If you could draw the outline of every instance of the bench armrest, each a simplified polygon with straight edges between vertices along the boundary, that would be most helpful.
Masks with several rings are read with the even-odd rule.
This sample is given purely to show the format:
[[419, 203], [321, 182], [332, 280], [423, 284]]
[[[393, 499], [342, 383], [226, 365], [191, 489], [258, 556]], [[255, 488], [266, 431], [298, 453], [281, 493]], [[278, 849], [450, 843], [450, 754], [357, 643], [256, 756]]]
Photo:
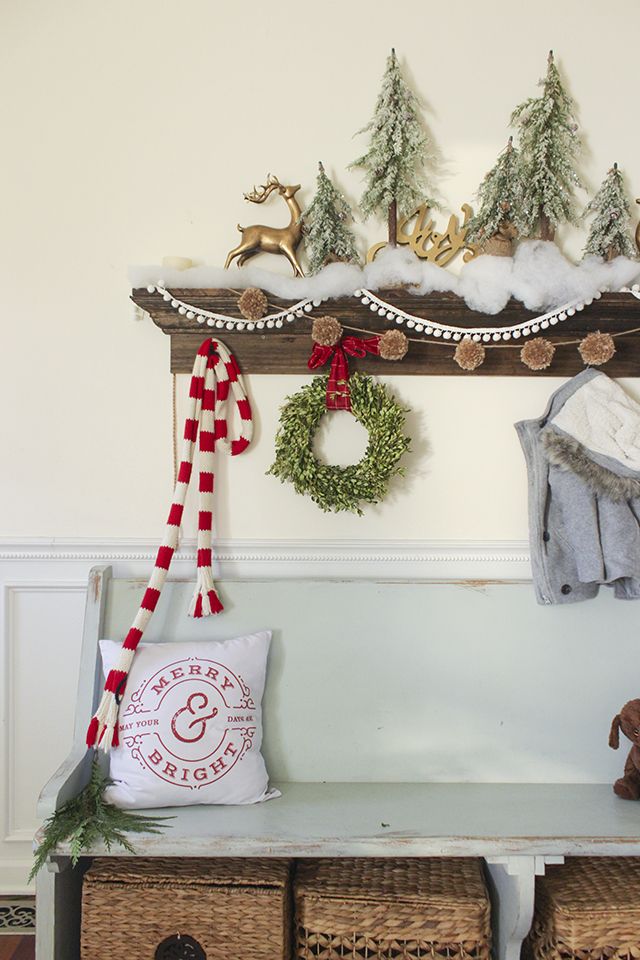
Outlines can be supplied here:
[[89, 780], [91, 768], [92, 754], [84, 745], [76, 745], [46, 784], [39, 795], [37, 806], [37, 812], [38, 818], [44, 821], [68, 801], [79, 794]]

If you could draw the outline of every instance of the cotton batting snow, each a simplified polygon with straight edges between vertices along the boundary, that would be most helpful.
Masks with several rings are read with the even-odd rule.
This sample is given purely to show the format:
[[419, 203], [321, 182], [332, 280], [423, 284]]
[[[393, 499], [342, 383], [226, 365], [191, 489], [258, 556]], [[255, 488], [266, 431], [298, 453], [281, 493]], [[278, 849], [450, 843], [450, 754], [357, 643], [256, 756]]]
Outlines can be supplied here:
[[608, 290], [615, 291], [640, 281], [640, 262], [621, 256], [610, 262], [589, 255], [578, 265], [572, 264], [552, 241], [528, 240], [520, 243], [514, 257], [479, 256], [463, 266], [460, 278], [428, 261], [418, 259], [407, 247], [383, 248], [373, 262], [362, 267], [341, 263], [329, 264], [314, 276], [298, 278], [283, 276], [251, 265], [236, 269], [201, 266], [182, 271], [150, 265], [134, 266], [129, 269], [129, 280], [134, 288], [157, 285], [169, 288], [224, 288], [241, 289], [254, 286], [287, 300], [326, 299], [348, 296], [361, 289], [379, 290], [403, 284], [413, 294], [422, 296], [432, 292], [452, 292], [462, 297], [469, 309], [492, 315], [499, 313], [512, 296], [530, 310], [546, 312], [571, 301], [592, 299], [596, 293]]
[[592, 299], [597, 293], [606, 290], [617, 290], [632, 283], [640, 277], [640, 263], [621, 256], [608, 264], [598, 257], [588, 257], [577, 266], [568, 261], [553, 242], [533, 240], [521, 242], [514, 257], [480, 256], [466, 264], [461, 273], [459, 291], [470, 309], [493, 315], [501, 311], [511, 297], [523, 303], [526, 308], [535, 312], [545, 312], [572, 301]]
[[513, 258], [482, 255], [467, 263], [461, 273], [458, 293], [464, 298], [466, 305], [473, 310], [492, 315], [500, 312], [506, 305], [511, 296], [513, 265]]
[[544, 311], [579, 298], [591, 298], [599, 291], [590, 272], [583, 273], [566, 259], [554, 243], [546, 241], [527, 241], [518, 248], [514, 257], [511, 279], [513, 297], [522, 302], [527, 309], [534, 311]]
[[419, 259], [406, 247], [386, 248], [381, 250], [373, 261], [364, 267], [361, 286], [373, 290], [379, 290], [401, 284], [408, 284], [412, 293], [439, 291], [450, 291], [457, 292], [457, 278], [428, 261]]
[[299, 278], [274, 273], [253, 265], [248, 265], [241, 268], [232, 267], [227, 270], [220, 267], [200, 266], [181, 271], [152, 265], [134, 266], [129, 269], [129, 279], [133, 287], [144, 287], [150, 285], [159, 285], [170, 289], [183, 288], [220, 288], [243, 289], [249, 287], [257, 287], [284, 299], [298, 300], [306, 298], [316, 299], [347, 296], [363, 285], [363, 271], [353, 264], [334, 263], [326, 266], [315, 276]]

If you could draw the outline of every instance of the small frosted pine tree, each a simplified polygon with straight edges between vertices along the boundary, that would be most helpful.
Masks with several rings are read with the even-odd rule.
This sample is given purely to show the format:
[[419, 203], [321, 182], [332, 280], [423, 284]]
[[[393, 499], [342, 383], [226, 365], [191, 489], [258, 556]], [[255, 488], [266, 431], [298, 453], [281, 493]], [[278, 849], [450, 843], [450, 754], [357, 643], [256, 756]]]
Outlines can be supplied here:
[[516, 108], [511, 116], [511, 124], [519, 131], [522, 170], [523, 198], [518, 219], [518, 227], [525, 236], [538, 236], [545, 240], [554, 240], [556, 226], [564, 222], [575, 223], [575, 188], [582, 186], [576, 167], [581, 145], [577, 132], [573, 102], [564, 87], [550, 50], [546, 77], [540, 81], [543, 91], [539, 98], [530, 98]]
[[360, 204], [364, 218], [376, 213], [388, 217], [389, 243], [395, 246], [397, 238], [397, 218], [411, 213], [423, 200], [437, 208], [438, 204], [431, 196], [435, 191], [426, 172], [433, 167], [434, 159], [430, 149], [430, 142], [419, 114], [419, 105], [417, 99], [404, 80], [393, 48], [387, 64], [373, 119], [357, 133], [371, 132], [368, 151], [352, 163], [349, 168], [362, 168], [366, 174], [366, 186]]
[[496, 163], [485, 176], [477, 192], [477, 198], [480, 202], [480, 210], [468, 221], [466, 239], [473, 243], [484, 243], [517, 219], [523, 193], [519, 152], [513, 145], [513, 138], [510, 137], [507, 146], [500, 154]]
[[314, 274], [329, 262], [338, 261], [355, 263], [359, 261], [355, 238], [347, 224], [352, 217], [352, 213], [348, 203], [335, 187], [326, 173], [322, 163], [319, 163], [316, 193], [311, 204], [303, 213], [301, 217], [310, 272]]
[[637, 253], [632, 231], [630, 204], [625, 188], [623, 175], [615, 162], [613, 167], [609, 170], [598, 191], [584, 209], [583, 218], [594, 213], [583, 255], [593, 254], [611, 260], [620, 255], [635, 258]]

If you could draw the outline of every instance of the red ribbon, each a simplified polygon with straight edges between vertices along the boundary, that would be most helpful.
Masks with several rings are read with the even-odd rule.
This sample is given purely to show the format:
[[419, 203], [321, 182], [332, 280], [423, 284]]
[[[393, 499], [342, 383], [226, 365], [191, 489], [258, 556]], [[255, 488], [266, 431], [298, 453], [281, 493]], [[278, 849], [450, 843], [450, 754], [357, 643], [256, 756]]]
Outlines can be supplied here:
[[335, 345], [327, 346], [314, 343], [312, 352], [308, 362], [309, 369], [316, 369], [324, 365], [332, 358], [326, 392], [326, 409], [351, 410], [351, 404], [349, 384], [349, 371], [348, 356], [363, 358], [367, 353], [378, 355], [380, 336], [374, 336], [366, 339], [353, 336], [345, 336]]

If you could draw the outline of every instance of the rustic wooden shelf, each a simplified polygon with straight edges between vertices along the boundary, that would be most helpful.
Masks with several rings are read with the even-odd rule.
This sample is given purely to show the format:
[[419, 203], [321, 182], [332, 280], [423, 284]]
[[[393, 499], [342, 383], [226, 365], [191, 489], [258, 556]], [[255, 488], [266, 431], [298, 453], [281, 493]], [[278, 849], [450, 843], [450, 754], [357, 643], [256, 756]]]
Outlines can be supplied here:
[[[243, 372], [269, 374], [308, 374], [307, 362], [311, 349], [310, 331], [313, 319], [323, 313], [334, 315], [344, 323], [365, 330], [380, 332], [396, 325], [394, 321], [379, 316], [353, 296], [328, 301], [309, 315], [269, 331], [221, 331], [221, 338], [237, 356]], [[534, 373], [521, 363], [519, 355], [523, 339], [508, 348], [490, 349], [482, 366], [472, 373], [463, 370], [452, 360], [456, 343], [423, 339], [415, 333], [420, 342], [411, 342], [409, 352], [402, 362], [392, 364], [372, 356], [350, 360], [350, 369], [380, 374], [461, 376], [572, 376], [584, 368], [575, 344], [559, 346], [551, 366], [546, 370]], [[378, 291], [378, 295], [395, 306], [422, 318], [467, 327], [501, 327], [523, 322], [537, 316], [512, 299], [500, 314], [492, 316], [470, 310], [457, 295], [449, 293], [434, 293], [420, 298], [402, 289]], [[614, 333], [640, 327], [640, 301], [627, 293], [605, 293], [601, 298], [558, 325], [540, 333], [554, 343], [580, 338], [597, 329]], [[151, 316], [155, 324], [171, 338], [171, 372], [186, 373], [191, 371], [195, 354], [200, 343], [213, 330], [180, 314], [156, 293], [149, 293], [145, 287], [132, 290], [131, 299]], [[171, 289], [174, 297], [198, 308], [239, 317], [237, 292], [226, 289], [189, 289]], [[610, 376], [640, 376], [640, 332], [616, 340], [616, 355], [604, 368]], [[294, 302], [269, 295], [270, 304], [284, 310]], [[413, 333], [404, 326], [409, 337]]]

